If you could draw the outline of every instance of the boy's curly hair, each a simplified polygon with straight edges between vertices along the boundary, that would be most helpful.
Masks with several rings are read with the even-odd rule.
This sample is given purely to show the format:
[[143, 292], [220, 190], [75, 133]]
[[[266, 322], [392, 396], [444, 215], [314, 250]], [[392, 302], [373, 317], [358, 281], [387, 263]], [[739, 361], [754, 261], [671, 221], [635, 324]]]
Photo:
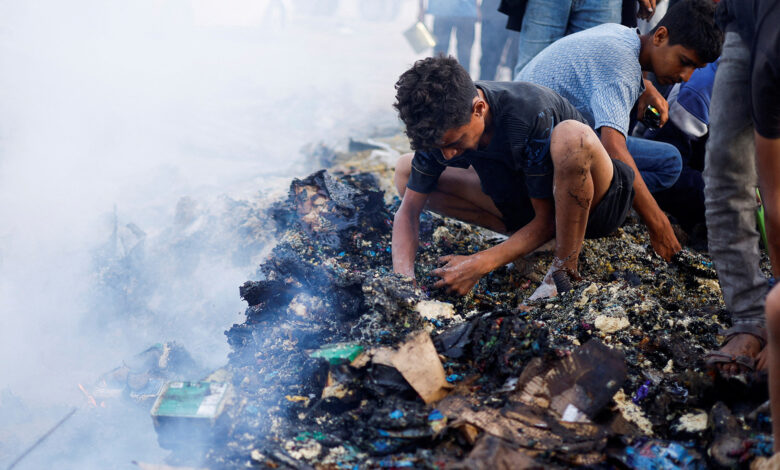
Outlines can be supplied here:
[[477, 90], [467, 71], [453, 58], [441, 55], [418, 60], [410, 69], [403, 73], [395, 85], [397, 102], [393, 105], [406, 127], [406, 131], [412, 150], [424, 150], [436, 148], [440, 145], [443, 134], [448, 130], [465, 125], [470, 121], [473, 99], [477, 94]]
[[724, 38], [724, 34], [716, 24], [715, 19], [716, 4], [711, 0], [682, 0], [670, 7], [664, 16], [652, 31], [653, 33], [660, 26], [667, 27], [670, 45], [680, 44], [685, 48], [693, 50], [701, 60], [707, 63], [714, 62], [720, 55]]

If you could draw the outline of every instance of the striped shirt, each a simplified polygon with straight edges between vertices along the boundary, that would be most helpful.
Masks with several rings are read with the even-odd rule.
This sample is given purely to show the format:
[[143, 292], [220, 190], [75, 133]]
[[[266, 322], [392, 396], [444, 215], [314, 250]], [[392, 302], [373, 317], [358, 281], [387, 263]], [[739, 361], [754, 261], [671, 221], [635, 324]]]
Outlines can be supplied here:
[[616, 24], [603, 24], [559, 39], [541, 52], [525, 66], [514, 80], [527, 81], [551, 88], [572, 103], [582, 114], [592, 128], [611, 127], [627, 136], [631, 111], [640, 94], [645, 90], [639, 61], [640, 39], [635, 29]]

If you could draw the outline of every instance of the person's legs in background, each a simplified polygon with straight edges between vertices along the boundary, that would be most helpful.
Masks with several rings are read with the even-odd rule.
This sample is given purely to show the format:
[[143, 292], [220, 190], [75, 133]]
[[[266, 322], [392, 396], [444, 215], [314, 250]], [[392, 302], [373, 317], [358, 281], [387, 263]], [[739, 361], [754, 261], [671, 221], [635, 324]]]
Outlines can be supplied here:
[[[505, 45], [510, 36], [510, 32], [514, 36], [516, 33], [505, 28], [506, 19], [486, 19], [483, 15], [481, 35], [480, 80], [495, 80], [498, 68]], [[510, 48], [510, 55], [517, 55], [512, 52]]]
[[621, 19], [622, 0], [582, 0], [578, 1], [574, 1], [565, 34], [567, 35], [605, 23], [620, 23]]
[[435, 56], [441, 54], [446, 55], [449, 50], [450, 38], [452, 30], [455, 26], [452, 17], [436, 16], [433, 19], [433, 31], [432, 31], [436, 44], [433, 51]]
[[632, 156], [649, 191], [653, 193], [669, 188], [678, 180], [682, 167], [682, 160], [679, 150], [674, 146], [664, 142], [660, 142], [629, 136], [626, 141], [627, 149]]
[[528, 0], [518, 41], [517, 60], [513, 76], [517, 76], [524, 66], [535, 56], [551, 43], [565, 35], [572, 6], [572, 0]]
[[453, 20], [456, 29], [457, 51], [457, 57], [459, 62], [465, 69], [471, 73], [471, 54], [475, 36], [475, 18], [463, 17], [461, 18], [456, 18]]
[[[761, 338], [761, 331], [764, 327], [764, 306], [768, 283], [760, 270], [759, 235], [756, 229], [756, 203], [755, 190], [757, 183], [750, 91], [750, 49], [737, 33], [729, 32], [726, 36], [713, 90], [710, 111], [710, 136], [707, 143], [704, 169], [706, 221], [708, 231], [709, 251], [718, 275], [726, 307], [732, 314], [732, 335], [719, 351], [723, 355], [756, 357], [763, 346], [766, 337]], [[727, 375], [738, 374], [742, 368], [733, 362], [718, 364], [720, 370]]]

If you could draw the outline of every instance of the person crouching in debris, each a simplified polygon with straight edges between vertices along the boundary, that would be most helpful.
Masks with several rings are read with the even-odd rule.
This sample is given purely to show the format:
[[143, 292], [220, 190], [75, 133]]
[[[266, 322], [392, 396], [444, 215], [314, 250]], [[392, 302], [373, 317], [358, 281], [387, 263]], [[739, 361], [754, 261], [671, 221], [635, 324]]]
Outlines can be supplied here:
[[510, 236], [507, 240], [489, 249], [467, 256], [448, 255], [440, 258], [441, 267], [431, 272], [441, 279], [433, 285], [461, 295], [467, 294], [483, 275], [532, 251], [555, 236], [556, 242], [553, 261], [542, 283], [531, 298], [549, 297], [570, 289], [571, 282], [578, 279], [578, 257], [584, 237], [596, 238], [608, 235], [620, 226], [629, 211], [634, 197], [632, 168], [621, 162], [610, 158], [595, 133], [570, 103], [550, 89], [525, 82], [472, 81], [468, 73], [452, 57], [437, 56], [418, 61], [398, 79], [395, 105], [415, 153], [399, 158], [394, 179], [402, 201], [395, 216], [392, 237], [393, 270], [414, 279], [414, 260], [419, 241], [419, 216], [424, 208]]

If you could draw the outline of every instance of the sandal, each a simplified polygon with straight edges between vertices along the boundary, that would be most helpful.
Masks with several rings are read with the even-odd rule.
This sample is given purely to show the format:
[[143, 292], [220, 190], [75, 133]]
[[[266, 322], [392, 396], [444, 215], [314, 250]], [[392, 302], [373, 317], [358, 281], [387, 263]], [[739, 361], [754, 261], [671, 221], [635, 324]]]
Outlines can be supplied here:
[[[748, 373], [752, 373], [756, 372], [757, 358], [743, 355], [735, 355], [715, 350], [709, 352], [704, 356], [705, 362], [705, 366], [710, 370], [720, 374], [717, 364], [727, 364], [731, 363], [736, 364], [746, 369]], [[737, 335], [746, 334], [752, 335], [759, 340], [760, 346], [759, 351], [763, 349], [767, 341], [767, 333], [766, 328], [748, 324], [736, 324], [724, 332], [726, 337], [721, 346], [721, 348]]]

